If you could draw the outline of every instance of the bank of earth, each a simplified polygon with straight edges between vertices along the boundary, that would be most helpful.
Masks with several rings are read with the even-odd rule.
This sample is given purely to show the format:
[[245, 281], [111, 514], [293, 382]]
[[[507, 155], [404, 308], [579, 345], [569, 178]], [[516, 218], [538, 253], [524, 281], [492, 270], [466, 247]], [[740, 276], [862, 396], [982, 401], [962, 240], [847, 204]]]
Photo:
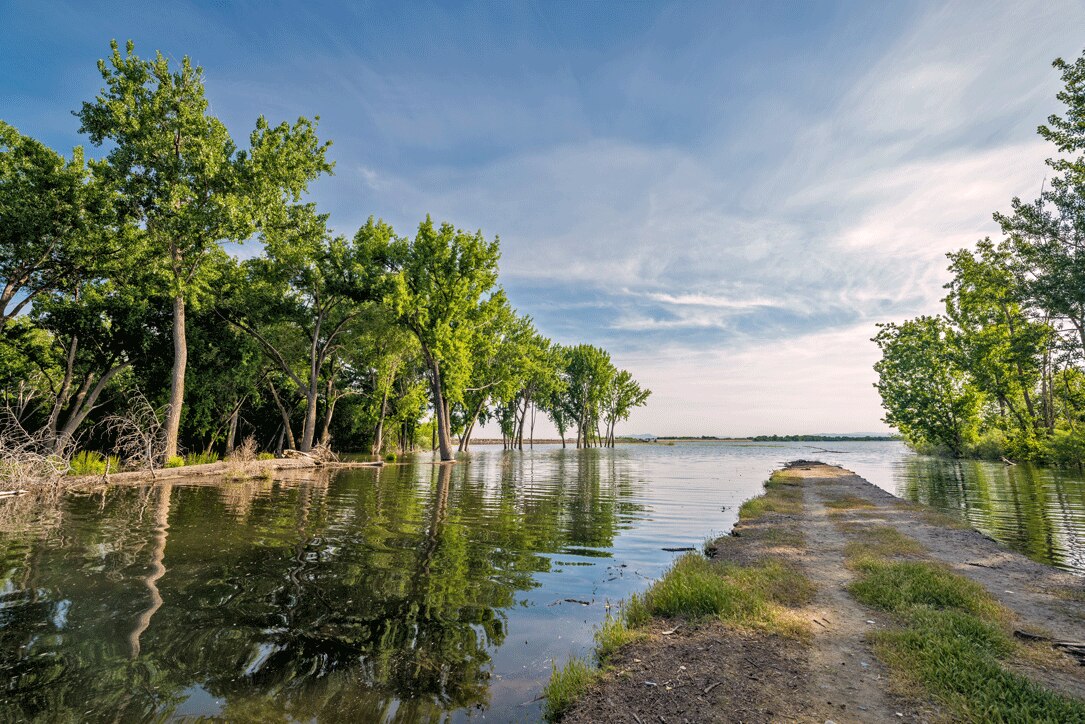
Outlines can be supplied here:
[[643, 595], [628, 600], [597, 634], [597, 650], [593, 660], [575, 660], [556, 670], [547, 688], [547, 717], [568, 722], [747, 722], [1024, 721], [1085, 722], [1085, 585], [1081, 578], [1035, 562], [933, 510], [898, 499], [848, 470], [816, 462], [794, 461], [772, 475], [764, 495], [745, 503], [733, 533], [683, 557]]

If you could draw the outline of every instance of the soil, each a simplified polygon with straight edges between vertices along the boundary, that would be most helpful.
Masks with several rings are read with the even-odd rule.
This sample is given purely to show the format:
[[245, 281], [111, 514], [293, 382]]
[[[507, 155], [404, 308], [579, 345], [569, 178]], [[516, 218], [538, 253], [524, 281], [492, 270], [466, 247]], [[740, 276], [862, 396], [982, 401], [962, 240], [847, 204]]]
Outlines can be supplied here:
[[[846, 524], [891, 525], [926, 548], [923, 558], [943, 562], [956, 572], [980, 583], [1012, 613], [1014, 629], [1077, 642], [1085, 638], [1085, 580], [1030, 560], [973, 530], [957, 527], [928, 508], [904, 502], [849, 471], [815, 462], [797, 461], [788, 465], [789, 473], [802, 477], [803, 511], [799, 516], [772, 513], [751, 521], [740, 521], [732, 535], [715, 542], [713, 556], [742, 564], [771, 555], [795, 562], [818, 588], [814, 600], [797, 613], [810, 622], [811, 636], [805, 641], [733, 628], [718, 622], [699, 626], [684, 624], [672, 635], [663, 635], [676, 621], [654, 621], [649, 635], [612, 656], [605, 674], [563, 719], [574, 722], [828, 722], [943, 721], [951, 718], [937, 703], [895, 681], [874, 654], [867, 635], [888, 623], [885, 615], [857, 603], [845, 590], [853, 575], [844, 565], [844, 547], [852, 539]], [[1043, 642], [1029, 646], [1029, 655], [1015, 659], [1014, 669], [1068, 695], [1085, 698], [1085, 667]], [[852, 497], [860, 507], [832, 510], [824, 503]]]

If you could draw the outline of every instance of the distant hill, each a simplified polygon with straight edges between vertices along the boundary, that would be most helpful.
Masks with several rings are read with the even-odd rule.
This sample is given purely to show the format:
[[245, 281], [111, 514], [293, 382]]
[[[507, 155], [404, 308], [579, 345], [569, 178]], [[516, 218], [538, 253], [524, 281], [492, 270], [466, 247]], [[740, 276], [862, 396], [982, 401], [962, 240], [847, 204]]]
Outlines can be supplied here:
[[893, 441], [901, 439], [899, 435], [871, 433], [845, 433], [841, 434], [774, 435], [761, 435], [745, 437], [693, 436], [661, 436], [653, 438], [649, 435], [630, 436], [640, 439], [677, 440], [734, 441], [775, 442], [835, 442], [858, 441]]

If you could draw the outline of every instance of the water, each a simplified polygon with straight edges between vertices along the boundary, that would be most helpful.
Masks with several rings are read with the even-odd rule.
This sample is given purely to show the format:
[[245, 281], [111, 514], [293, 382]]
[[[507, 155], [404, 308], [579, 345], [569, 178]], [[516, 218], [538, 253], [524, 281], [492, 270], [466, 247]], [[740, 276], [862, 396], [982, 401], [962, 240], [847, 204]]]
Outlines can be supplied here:
[[540, 716], [539, 692], [554, 663], [590, 652], [593, 627], [604, 619], [607, 603], [645, 589], [679, 554], [662, 548], [700, 547], [706, 538], [730, 530], [742, 501], [759, 493], [763, 479], [783, 461], [804, 456], [841, 464], [894, 492], [958, 511], [1030, 552], [1069, 567], [1082, 567], [1083, 482], [1046, 471], [947, 465], [915, 456], [895, 443], [788, 444], [696, 443], [581, 451], [547, 447], [521, 453], [483, 447], [455, 466], [432, 466], [427, 459], [381, 470], [359, 469], [324, 477], [291, 477], [263, 483], [119, 487], [42, 504], [23, 498], [0, 501], [0, 678], [7, 685], [0, 701], [0, 719], [144, 720], [211, 716], [239, 720], [409, 721], [446, 719], [532, 720]]

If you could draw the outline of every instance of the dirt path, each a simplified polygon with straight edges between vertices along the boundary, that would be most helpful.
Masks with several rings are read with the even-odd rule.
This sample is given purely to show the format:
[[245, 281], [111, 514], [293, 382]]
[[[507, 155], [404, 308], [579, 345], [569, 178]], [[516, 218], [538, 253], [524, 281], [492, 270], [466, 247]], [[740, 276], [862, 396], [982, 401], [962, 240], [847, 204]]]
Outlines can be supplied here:
[[[787, 473], [801, 488], [801, 509], [771, 511], [739, 520], [733, 535], [717, 541], [716, 559], [741, 566], [773, 559], [798, 568], [818, 588], [813, 600], [792, 612], [810, 623], [810, 635], [804, 640], [719, 623], [684, 624], [673, 633], [674, 620], [653, 619], [645, 638], [621, 649], [609, 662], [606, 671], [568, 713], [567, 722], [845, 722], [945, 721], [952, 716], [918, 691], [901, 687], [877, 658], [869, 641], [869, 633], [894, 625], [890, 617], [859, 604], [846, 589], [854, 575], [846, 564], [846, 553], [853, 556], [864, 531], [893, 529], [914, 548], [911, 557], [937, 562], [978, 583], [1011, 612], [1013, 629], [1068, 640], [1085, 639], [1085, 580], [1035, 562], [931, 510], [898, 499], [851, 472], [835, 466], [799, 461], [788, 466]], [[1010, 667], [1049, 688], [1085, 700], [1085, 668], [1046, 644], [1033, 644], [1031, 655], [1014, 657]]]
[[835, 489], [844, 471], [820, 465], [805, 465], [791, 472], [804, 478], [803, 493], [804, 500], [803, 521], [807, 550], [801, 561], [806, 573], [819, 587], [813, 606], [814, 636], [810, 654], [812, 705], [819, 719], [839, 721], [926, 721], [929, 717], [929, 707], [891, 694], [886, 686], [889, 674], [876, 657], [867, 639], [868, 632], [877, 626], [880, 617], [856, 603], [845, 590], [853, 575], [845, 566], [844, 551], [847, 539], [830, 518], [823, 500], [824, 492]]

